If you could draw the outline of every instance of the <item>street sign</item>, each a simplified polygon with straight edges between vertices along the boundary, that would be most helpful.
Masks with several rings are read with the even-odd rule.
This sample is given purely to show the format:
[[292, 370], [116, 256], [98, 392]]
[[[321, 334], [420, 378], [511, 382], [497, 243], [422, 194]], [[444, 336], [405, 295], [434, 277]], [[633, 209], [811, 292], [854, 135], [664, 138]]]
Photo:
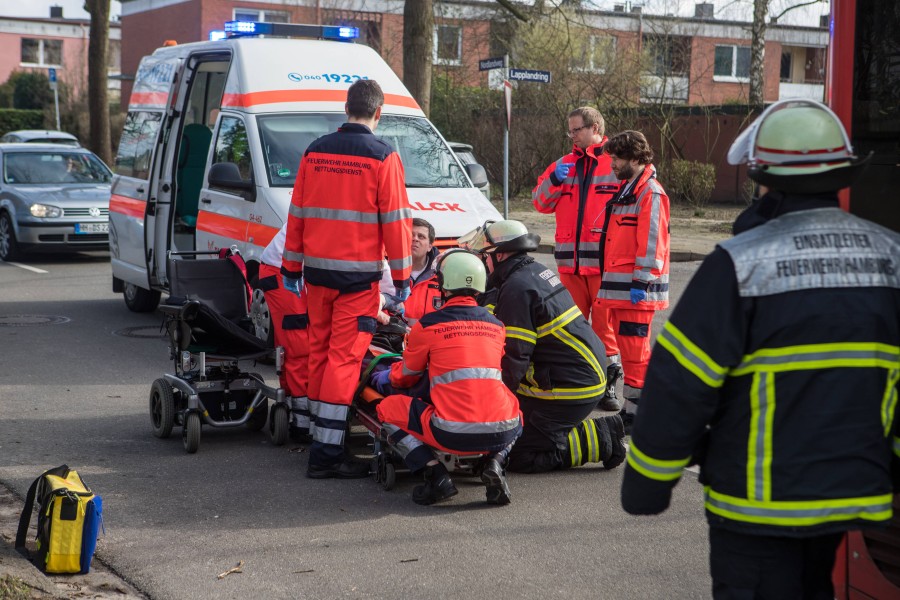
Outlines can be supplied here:
[[57, 73], [55, 68], [48, 68], [48, 77], [50, 85], [51, 90], [57, 90]]
[[496, 57], [494, 58], [490, 58], [479, 60], [479, 70], [483, 71], [504, 68], [504, 57]]
[[519, 81], [530, 81], [542, 83], [550, 83], [551, 79], [551, 73], [548, 71], [535, 70], [529, 69], [509, 69], [509, 79]]

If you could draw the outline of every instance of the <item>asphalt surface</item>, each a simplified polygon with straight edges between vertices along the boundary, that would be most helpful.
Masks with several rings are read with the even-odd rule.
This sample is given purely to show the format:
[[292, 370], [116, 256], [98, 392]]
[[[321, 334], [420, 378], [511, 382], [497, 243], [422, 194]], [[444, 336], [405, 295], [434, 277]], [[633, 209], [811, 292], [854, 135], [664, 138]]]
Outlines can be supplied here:
[[[394, 491], [386, 492], [371, 480], [319, 481], [305, 479], [306, 455], [296, 443], [274, 448], [264, 433], [204, 428], [198, 454], [184, 453], [177, 425], [170, 440], [153, 438], [147, 412], [151, 381], [173, 370], [160, 327], [161, 313], [129, 313], [120, 295], [113, 294], [107, 253], [86, 253], [73, 256], [37, 257], [18, 264], [0, 263], [0, 481], [22, 498], [30, 482], [45, 469], [64, 463], [76, 468], [104, 499], [105, 536], [101, 537], [98, 558], [153, 599], [284, 598], [630, 598], [639, 599], [704, 598], [711, 595], [701, 488], [690, 472], [676, 489], [670, 510], [658, 517], [631, 518], [618, 505], [622, 469], [582, 468], [554, 474], [509, 477], [514, 502], [505, 508], [485, 505], [483, 487], [477, 480], [458, 479], [459, 496], [434, 508], [411, 503], [412, 478], [401, 475]], [[698, 262], [672, 264], [672, 296], [676, 301]], [[243, 561], [243, 571], [218, 580], [216, 576]], [[248, 366], [275, 383], [272, 368]], [[654, 324], [658, 331], [666, 314], [660, 312]], [[366, 453], [362, 437], [356, 450]]]

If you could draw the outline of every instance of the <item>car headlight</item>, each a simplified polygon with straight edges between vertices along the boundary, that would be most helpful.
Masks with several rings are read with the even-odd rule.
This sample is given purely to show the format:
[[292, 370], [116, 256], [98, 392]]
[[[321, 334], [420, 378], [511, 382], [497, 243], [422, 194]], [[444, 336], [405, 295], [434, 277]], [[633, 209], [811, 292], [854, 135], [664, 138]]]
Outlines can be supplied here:
[[34, 217], [43, 218], [53, 218], [62, 217], [63, 211], [58, 207], [40, 204], [32, 204], [30, 207], [30, 212]]

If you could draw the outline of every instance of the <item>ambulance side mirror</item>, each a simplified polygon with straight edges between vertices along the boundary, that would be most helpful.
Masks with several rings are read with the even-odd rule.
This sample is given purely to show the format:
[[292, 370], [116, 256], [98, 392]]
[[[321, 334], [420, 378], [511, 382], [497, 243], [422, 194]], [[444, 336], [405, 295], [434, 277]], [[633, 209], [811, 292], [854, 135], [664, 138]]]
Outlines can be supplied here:
[[479, 188], [487, 184], [488, 180], [485, 169], [482, 165], [473, 163], [464, 164], [464, 168], [475, 187]]
[[208, 182], [211, 187], [233, 190], [253, 191], [254, 187], [252, 180], [246, 180], [242, 178], [238, 167], [235, 163], [227, 162], [213, 164], [210, 169], [208, 176]]

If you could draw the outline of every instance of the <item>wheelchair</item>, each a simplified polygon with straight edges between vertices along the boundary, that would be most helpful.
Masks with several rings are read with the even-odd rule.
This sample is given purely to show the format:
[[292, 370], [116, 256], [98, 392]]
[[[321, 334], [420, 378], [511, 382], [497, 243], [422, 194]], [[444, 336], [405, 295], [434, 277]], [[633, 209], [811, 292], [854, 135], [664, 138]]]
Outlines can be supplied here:
[[[160, 308], [166, 317], [163, 324], [169, 340], [170, 357], [174, 365], [174, 373], [156, 379], [151, 386], [149, 404], [152, 432], [158, 438], [169, 438], [175, 425], [181, 426], [183, 447], [187, 453], [194, 453], [199, 449], [202, 424], [217, 428], [247, 427], [252, 430], [261, 430], [268, 424], [272, 443], [279, 447], [287, 441], [290, 407], [283, 388], [268, 386], [261, 374], [243, 371], [241, 363], [274, 358], [277, 374], [281, 373], [284, 360], [283, 348], [270, 349], [254, 335], [248, 312], [249, 289], [242, 260], [236, 248], [218, 252], [171, 252], [168, 258], [169, 298]], [[219, 259], [196, 259], [203, 254], [219, 254]], [[269, 400], [274, 401], [270, 411]]]

